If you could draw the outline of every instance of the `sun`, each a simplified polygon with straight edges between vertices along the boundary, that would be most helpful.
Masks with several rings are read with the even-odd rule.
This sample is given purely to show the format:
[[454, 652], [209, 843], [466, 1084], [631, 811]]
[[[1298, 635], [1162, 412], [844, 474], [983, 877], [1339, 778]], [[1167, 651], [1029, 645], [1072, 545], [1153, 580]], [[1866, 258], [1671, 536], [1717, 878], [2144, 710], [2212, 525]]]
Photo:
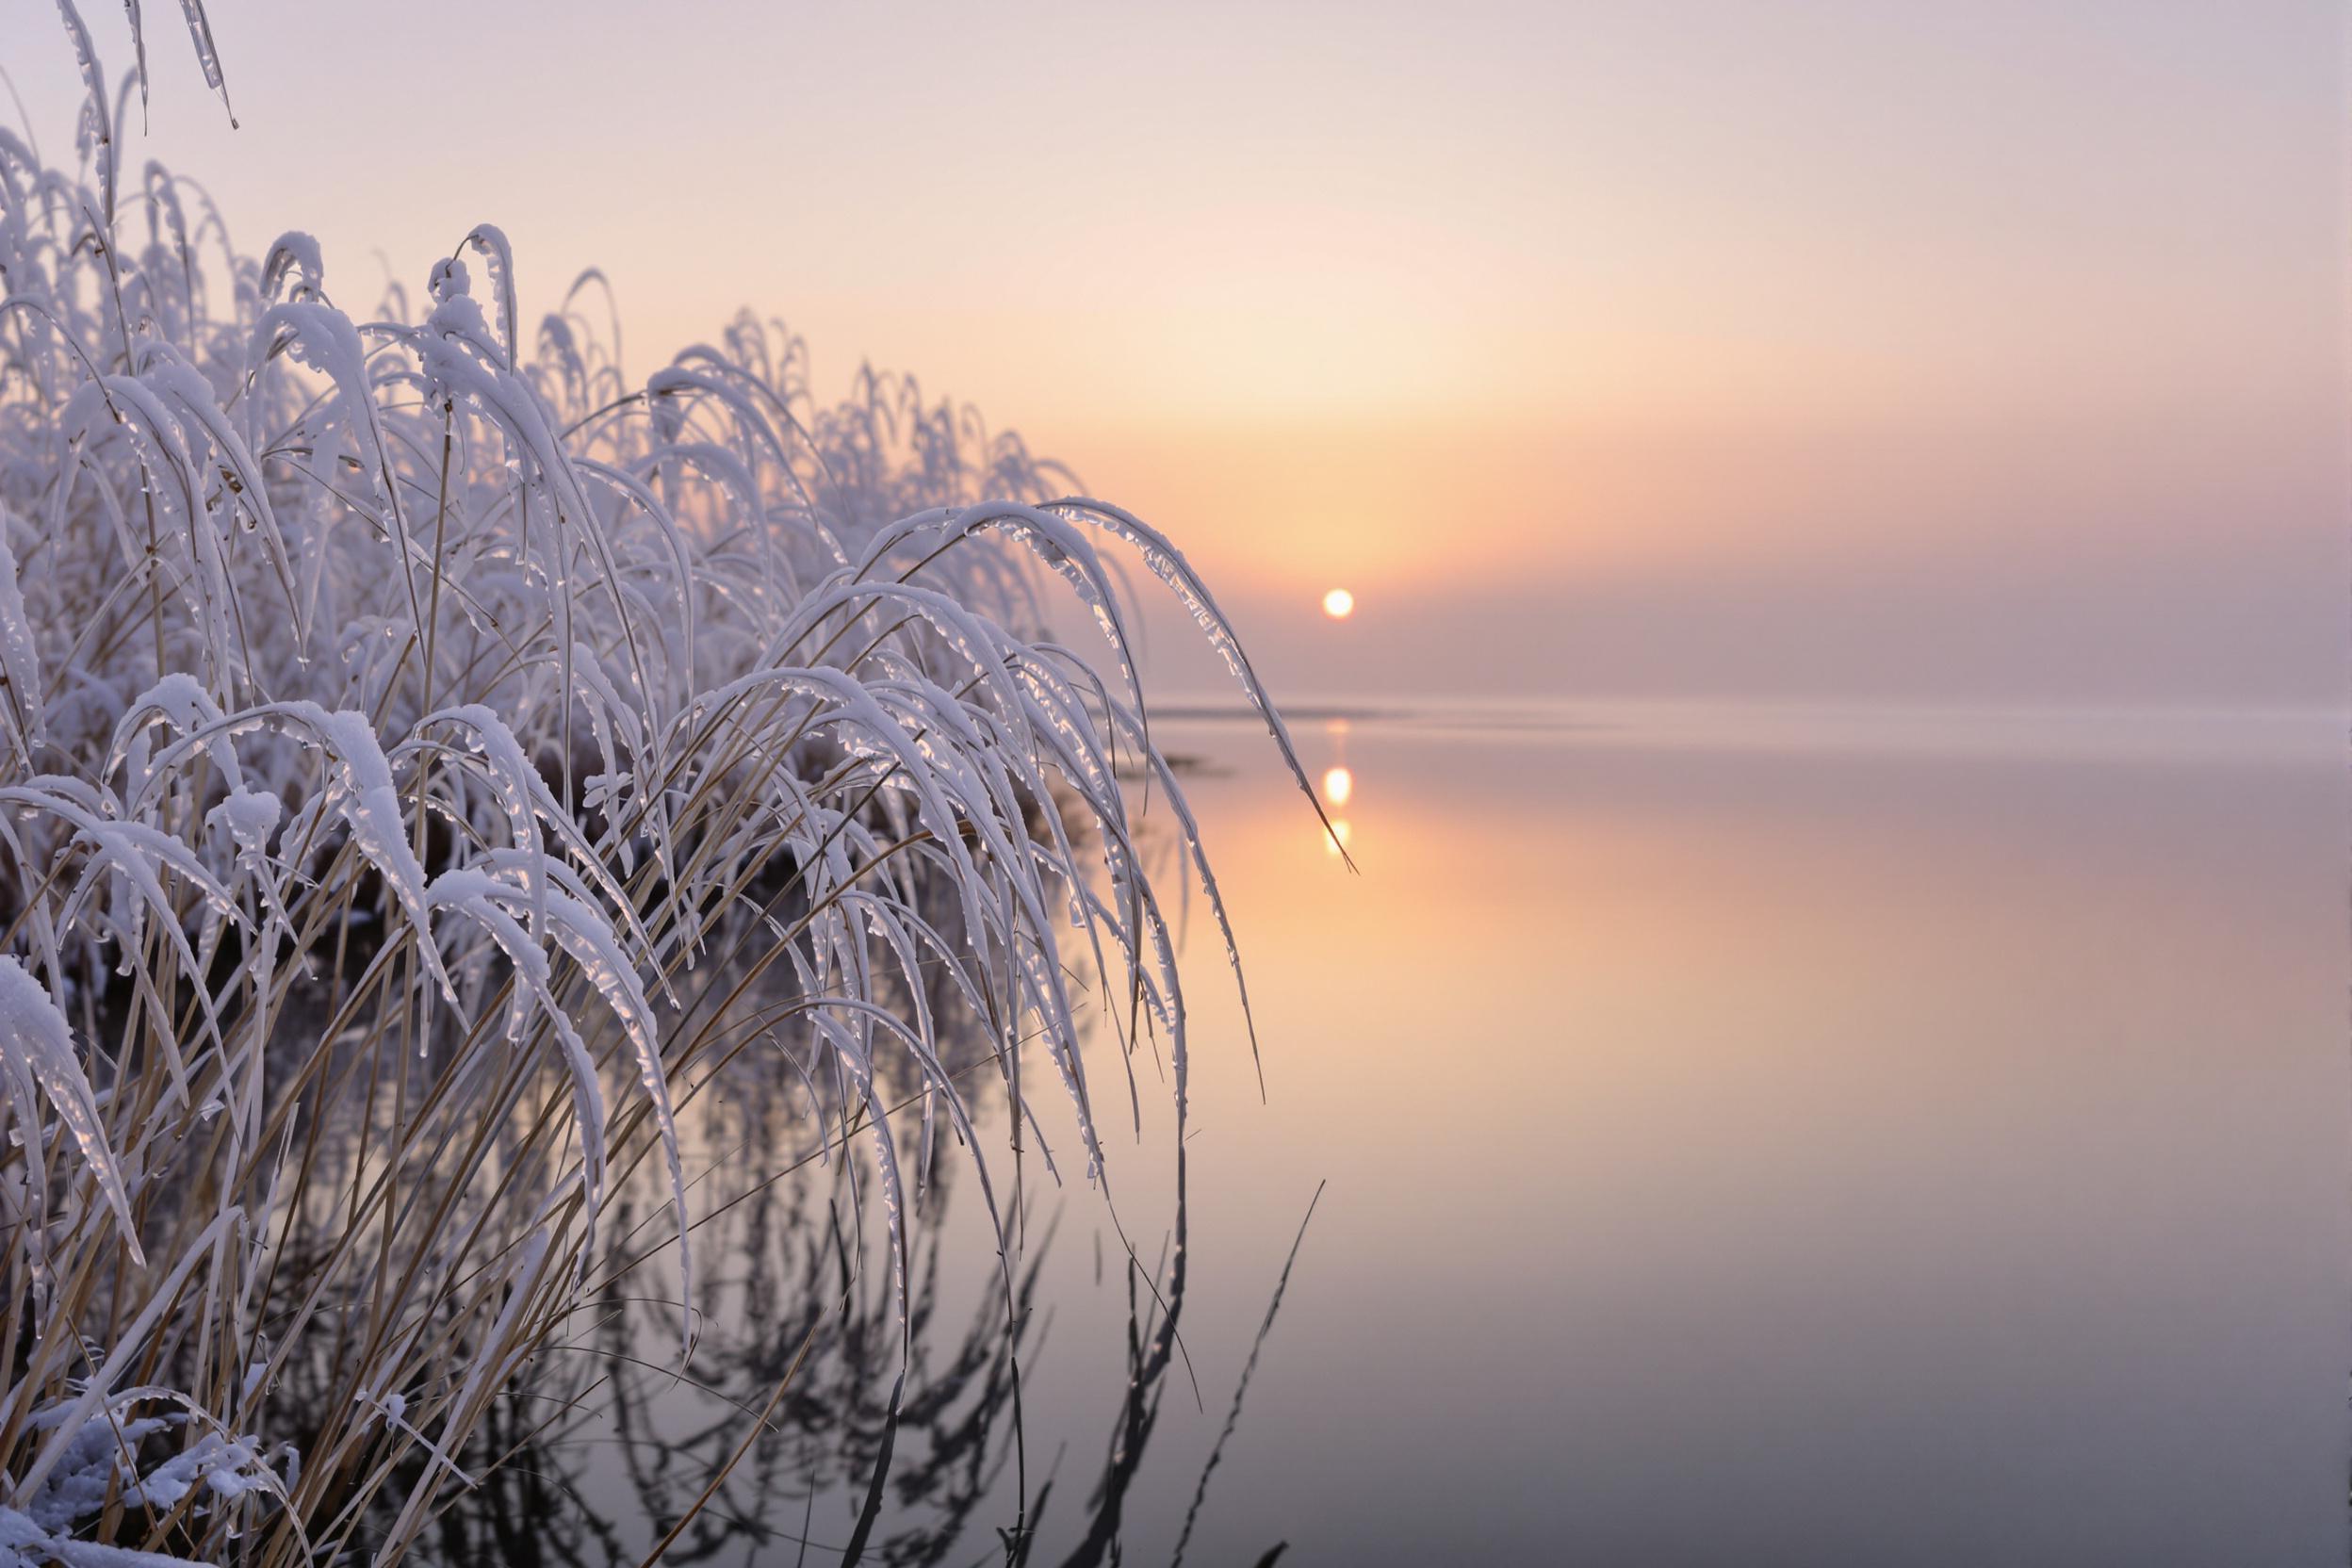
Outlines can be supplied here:
[[1346, 588], [1332, 588], [1323, 596], [1322, 607], [1327, 616], [1333, 619], [1345, 619], [1351, 615], [1355, 606], [1354, 595]]

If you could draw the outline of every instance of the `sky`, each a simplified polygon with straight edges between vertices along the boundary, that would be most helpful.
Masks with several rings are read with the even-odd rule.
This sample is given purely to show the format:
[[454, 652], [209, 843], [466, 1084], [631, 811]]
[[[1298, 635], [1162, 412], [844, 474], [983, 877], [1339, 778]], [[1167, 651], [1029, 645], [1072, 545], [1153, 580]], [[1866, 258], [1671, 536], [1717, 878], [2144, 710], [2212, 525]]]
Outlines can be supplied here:
[[[1215, 586], [1279, 695], [1680, 697], [1952, 703], [2340, 704], [2345, 688], [2345, 8], [2304, 0], [1936, 5], [1755, 0], [1466, 5], [1038, 5], [334, 6], [213, 0], [239, 130], [204, 94], [171, 7], [150, 6], [155, 85], [144, 148], [210, 188], [249, 252], [291, 227], [317, 234], [344, 303], [371, 302], [387, 265], [410, 285], [477, 221], [498, 222], [517, 245], [526, 313], [547, 309], [587, 265], [612, 279], [638, 375], [749, 304], [806, 335], [825, 388], [870, 360], [972, 402], [1175, 537]], [[53, 158], [71, 141], [73, 62], [47, 3], [0, 0], [0, 57]], [[1167, 612], [1154, 617], [1153, 669], [1164, 690], [1212, 692], [1218, 673]], [[119, 8], [85, 7], [110, 68], [130, 57]], [[1346, 625], [1319, 613], [1331, 585], [1358, 596]]]

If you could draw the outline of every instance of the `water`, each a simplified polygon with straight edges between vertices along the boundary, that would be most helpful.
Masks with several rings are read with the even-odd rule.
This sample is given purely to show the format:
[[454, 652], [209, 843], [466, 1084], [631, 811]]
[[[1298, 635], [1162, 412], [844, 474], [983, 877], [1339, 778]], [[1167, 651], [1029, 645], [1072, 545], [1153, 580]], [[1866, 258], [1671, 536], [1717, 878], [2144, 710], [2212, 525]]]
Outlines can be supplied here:
[[[1198, 1247], [1204, 1256], [1264, 1260], [1313, 1177], [1331, 1184], [1216, 1500], [1220, 1558], [1286, 1534], [1300, 1563], [1572, 1560], [1668, 1563], [2184, 1564], [2344, 1561], [2347, 1293], [2344, 818], [2339, 724], [2326, 715], [1941, 714], [1645, 709], [1435, 723], [1408, 714], [1301, 725], [1351, 776], [1348, 878], [1259, 761], [1200, 784], [1205, 830], [1228, 874], [1268, 1047], [1269, 1106], [1230, 1071], [1201, 1096]], [[1205, 755], [1241, 756], [1221, 728], [1200, 726]]]
[[[1193, 760], [1187, 784], [1235, 919], [1265, 1051], [1264, 1102], [1203, 909], [1186, 949], [1198, 1022], [1183, 1335], [1116, 1529], [1128, 1562], [1167, 1561], [1302, 1215], [1324, 1189], [1235, 1433], [1209, 1484], [1186, 1561], [1374, 1565], [1454, 1561], [1946, 1565], [2306, 1563], [2345, 1560], [2347, 1236], [2345, 816], [2340, 722], [2330, 714], [1995, 713], [1664, 708], [1425, 710], [1407, 704], [1294, 711], [1309, 772], [1347, 768], [1348, 874], [1255, 727], [1213, 709], [1171, 710], [1154, 738]], [[1053, 1193], [1032, 1160], [1021, 1434], [1014, 1453], [985, 1226], [953, 1174], [924, 1234], [939, 1237], [937, 1308], [917, 1331], [938, 1412], [902, 1435], [872, 1560], [1000, 1561], [1025, 1473], [1038, 1562], [1064, 1562], [1084, 1539], [1128, 1382], [1126, 1244], [1083, 1184]], [[698, 1380], [755, 1409], [812, 1324], [828, 1323], [792, 1429], [688, 1538], [711, 1561], [833, 1560], [854, 1527], [894, 1361], [870, 1269], [849, 1314], [825, 1217], [843, 1192], [839, 1162], [727, 1212], [696, 1244], [718, 1283]], [[644, 1369], [629, 1412], [568, 1429], [537, 1472], [633, 1560], [745, 1430], [741, 1411]], [[786, 1098], [733, 1094], [688, 1109], [698, 1215], [807, 1137]], [[1156, 1270], [1175, 1212], [1165, 1084], [1139, 1055], [1144, 1130], [1105, 1138], [1124, 1238]], [[649, 1316], [629, 1331], [649, 1364], [675, 1354], [676, 1319]], [[1107, 1048], [1091, 1068], [1100, 1104], [1124, 1094]], [[1083, 1168], [1066, 1120], [1047, 1115], [1070, 1176]]]

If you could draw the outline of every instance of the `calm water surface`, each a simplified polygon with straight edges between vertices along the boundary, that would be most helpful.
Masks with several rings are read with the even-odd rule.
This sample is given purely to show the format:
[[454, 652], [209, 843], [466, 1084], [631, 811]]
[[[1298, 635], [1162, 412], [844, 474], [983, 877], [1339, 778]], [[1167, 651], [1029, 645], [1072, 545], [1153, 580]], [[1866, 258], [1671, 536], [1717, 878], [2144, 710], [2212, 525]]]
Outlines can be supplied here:
[[[1250, 726], [1185, 709], [1154, 737], [1197, 762], [1187, 782], [1241, 939], [1264, 1054], [1265, 1101], [1200, 907], [1186, 954], [1197, 1023], [1184, 1341], [1118, 1522], [1126, 1561], [1168, 1560], [1301, 1217], [1325, 1184], [1234, 1434], [1211, 1479], [1186, 1560], [1373, 1565], [1453, 1561], [1682, 1564], [2279, 1564], [2344, 1562], [2349, 1278], [2344, 727], [2333, 715], [1930, 713], [1681, 709], [1418, 712], [1403, 708], [1308, 710], [1295, 729], [1313, 772], [1347, 768], [1348, 874]], [[1127, 1386], [1128, 1253], [1159, 1264], [1173, 1213], [1167, 1091], [1141, 1054], [1142, 1126], [1112, 1143], [1113, 1228], [1097, 1194], [1029, 1176], [1030, 1294], [1021, 1456], [998, 1399], [992, 1438], [956, 1441], [945, 1417], [904, 1444], [885, 1518], [949, 1518], [896, 1560], [998, 1560], [1021, 1471], [1049, 1493], [1033, 1561], [1062, 1562], [1084, 1537]], [[623, 1430], [575, 1432], [567, 1487], [629, 1544], [698, 1489], [701, 1471], [646, 1481], [650, 1462], [730, 1413], [692, 1389], [655, 1380]], [[807, 1459], [841, 1436], [816, 1415], [770, 1484], [723, 1500], [747, 1526], [708, 1544], [710, 1561], [818, 1560], [851, 1532], [863, 1472]], [[940, 1244], [924, 1384], [951, 1384], [956, 1412], [987, 1407], [988, 1237], [952, 1176], [930, 1224]], [[822, 1266], [747, 1260], [742, 1235], [719, 1248], [713, 1340], [774, 1345], [779, 1300], [821, 1295]], [[712, 1101], [699, 1124], [705, 1162], [723, 1169], [767, 1114], [741, 1098]]]

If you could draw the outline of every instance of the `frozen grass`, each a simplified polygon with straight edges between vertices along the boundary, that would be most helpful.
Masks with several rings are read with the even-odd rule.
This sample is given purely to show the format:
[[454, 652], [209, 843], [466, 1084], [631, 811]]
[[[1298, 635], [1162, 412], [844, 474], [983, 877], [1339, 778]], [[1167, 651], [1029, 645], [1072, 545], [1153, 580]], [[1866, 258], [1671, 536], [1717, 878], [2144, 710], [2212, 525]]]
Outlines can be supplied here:
[[[907, 1208], [934, 1144], [960, 1143], [998, 1229], [1037, 1173], [1102, 1182], [1101, 1119], [1135, 1116], [1138, 1056], [1163, 1054], [1181, 1131], [1188, 1059], [1170, 914], [1142, 858], [1126, 775], [1179, 824], [1181, 875], [1213, 886], [1177, 784], [1149, 738], [1111, 553], [1138, 557], [1221, 648], [1287, 758], [1289, 743], [1209, 593], [1158, 534], [908, 380], [868, 374], [839, 406], [812, 398], [798, 340], [748, 317], [638, 383], [625, 376], [595, 272], [534, 324], [520, 309], [506, 239], [488, 224], [459, 237], [419, 294], [349, 310], [304, 235], [242, 254], [201, 189], [157, 166], [117, 170], [105, 75], [67, 5], [89, 90], [81, 169], [69, 174], [0, 135], [0, 1081], [11, 1139], [0, 1152], [0, 1560], [101, 1561], [92, 1545], [257, 1562], [400, 1557], [449, 1495], [494, 1399], [591, 1292], [599, 1218], [618, 1182], [651, 1161], [672, 1191], [679, 1355], [692, 1357], [694, 1278], [673, 1107], [727, 1057], [776, 1051], [866, 1149], [903, 1291]], [[1008, 1147], [978, 1143], [935, 997], [974, 1023], [1012, 1099]], [[1023, 1056], [1042, 1054], [1074, 1107], [1075, 1147], [1053, 1148], [1021, 1099]], [[1050, 640], [1048, 596], [1072, 599], [1104, 635], [1089, 653]], [[330, 1368], [321, 1397], [277, 1397], [293, 1365]], [[1080, 1014], [1092, 1012], [1115, 1058], [1089, 1060]], [[201, 63], [218, 85], [201, 8], [188, 6]]]

